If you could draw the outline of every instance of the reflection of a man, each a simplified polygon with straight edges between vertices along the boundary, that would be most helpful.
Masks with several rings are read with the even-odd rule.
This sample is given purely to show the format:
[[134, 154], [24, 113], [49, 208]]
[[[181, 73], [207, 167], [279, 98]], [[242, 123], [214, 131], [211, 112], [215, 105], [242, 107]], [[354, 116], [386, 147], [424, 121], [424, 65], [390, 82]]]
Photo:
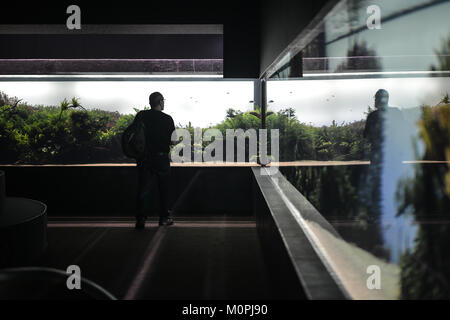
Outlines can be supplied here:
[[[384, 164], [383, 163], [386, 159], [386, 147], [385, 145], [386, 139], [390, 134], [387, 129], [391, 121], [387, 121], [388, 118], [392, 118], [391, 115], [396, 113], [395, 110], [399, 112], [398, 109], [389, 107], [389, 93], [383, 89], [376, 91], [374, 104], [375, 110], [370, 113], [367, 118], [363, 135], [370, 146], [370, 150], [369, 157], [371, 165], [368, 169], [363, 186], [365, 186], [361, 191], [366, 203], [369, 204], [370, 217], [376, 221], [381, 217], [382, 197], [381, 183]], [[388, 140], [394, 137], [391, 136]]]
[[387, 91], [382, 88], [375, 93], [375, 110], [370, 113], [367, 118], [363, 135], [365, 139], [370, 145], [370, 152], [369, 156], [371, 164], [363, 178], [364, 181], [360, 196], [364, 199], [362, 202], [368, 204], [367, 208], [368, 212], [368, 218], [373, 221], [377, 221], [380, 217], [381, 213], [381, 179], [382, 153], [384, 137], [384, 115], [385, 111], [388, 107], [389, 95]]
[[375, 95], [375, 110], [368, 115], [363, 135], [370, 145], [370, 159], [372, 164], [378, 164], [382, 161], [383, 143], [387, 136], [387, 125], [397, 122], [402, 118], [401, 113], [397, 108], [389, 107], [389, 93], [383, 89], [379, 89]]
[[369, 212], [374, 219], [379, 221], [382, 226], [385, 243], [391, 254], [391, 259], [397, 260], [402, 245], [402, 241], [398, 241], [399, 237], [407, 231], [406, 221], [399, 221], [396, 217], [395, 192], [397, 184], [400, 178], [405, 172], [405, 167], [401, 162], [410, 157], [412, 131], [409, 124], [405, 119], [403, 112], [396, 108], [389, 106], [389, 93], [383, 89], [379, 89], [375, 95], [375, 110], [368, 115], [363, 135], [366, 140], [370, 145], [370, 157], [371, 165], [368, 169], [365, 179], [366, 184], [361, 191], [366, 202], [370, 207]]

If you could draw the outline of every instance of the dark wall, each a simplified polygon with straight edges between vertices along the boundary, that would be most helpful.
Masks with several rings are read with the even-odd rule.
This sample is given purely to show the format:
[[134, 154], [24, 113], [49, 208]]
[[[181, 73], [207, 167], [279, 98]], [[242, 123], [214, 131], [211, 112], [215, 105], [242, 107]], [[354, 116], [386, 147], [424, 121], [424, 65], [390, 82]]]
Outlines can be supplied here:
[[[221, 2], [209, 1], [183, 1], [179, 0], [157, 1], [149, 1], [103, 2], [99, 1], [81, 2], [64, 1], [60, 2], [41, 1], [28, 4], [19, 4], [15, 2], [2, 3], [2, 24], [65, 24], [67, 18], [66, 9], [68, 5], [75, 4], [80, 5], [82, 24], [224, 24], [223, 44], [224, 76], [228, 78], [257, 78], [259, 74], [259, 17], [259, 0], [248, 0], [244, 1], [230, 0]], [[51, 41], [52, 37], [43, 45], [39, 40], [29, 41], [24, 37], [20, 44], [12, 43], [20, 40], [20, 36], [14, 41], [3, 35], [0, 39], [0, 50], [3, 58], [51, 57], [56, 58], [63, 58], [80, 54], [80, 57], [101, 58], [122, 58], [129, 54], [129, 59], [138, 56], [144, 58], [157, 56], [174, 57], [205, 57], [204, 49], [194, 41], [180, 42], [178, 47], [160, 45], [160, 50], [148, 44], [134, 44], [130, 39], [125, 42], [117, 41], [108, 42], [100, 47], [95, 37], [89, 36], [77, 39], [71, 45], [70, 40]], [[213, 58], [217, 56], [217, 40], [223, 40], [221, 36], [208, 40], [214, 47], [213, 52], [207, 53]], [[70, 49], [80, 44], [84, 47], [77, 49]], [[69, 53], [74, 50], [74, 54]]]
[[0, 52], [0, 59], [7, 59], [12, 57], [16, 59], [223, 59], [223, 35], [198, 34], [176, 35], [138, 35], [134, 34], [124, 35], [109, 35], [88, 34], [70, 35], [54, 34], [34, 35], [0, 35], [0, 41], [2, 48]]
[[310, 22], [327, 2], [329, 0], [302, 1], [297, 0], [262, 0], [261, 11], [261, 47], [260, 70], [261, 74], [280, 54]]
[[[48, 205], [48, 216], [134, 216], [136, 205], [137, 179], [137, 168], [133, 166], [37, 166], [31, 167], [9, 166], [0, 166], [0, 170], [6, 171], [6, 196], [24, 197], [41, 201]], [[212, 167], [203, 168], [193, 167], [172, 167], [171, 182], [171, 204], [177, 216], [251, 216], [252, 212], [251, 193], [251, 169], [247, 167], [220, 168]], [[157, 201], [153, 201], [153, 213], [158, 212]]]

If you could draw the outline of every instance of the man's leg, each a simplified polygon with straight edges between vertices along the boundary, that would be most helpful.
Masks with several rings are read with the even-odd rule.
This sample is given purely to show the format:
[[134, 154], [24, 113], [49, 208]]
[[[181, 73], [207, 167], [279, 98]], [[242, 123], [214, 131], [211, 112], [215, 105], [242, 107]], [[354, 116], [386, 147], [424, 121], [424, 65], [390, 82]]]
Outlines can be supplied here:
[[149, 213], [151, 205], [151, 201], [152, 189], [154, 187], [154, 183], [152, 180], [154, 179], [152, 171], [149, 165], [143, 164], [138, 167], [138, 188], [137, 201], [136, 224], [136, 228], [143, 228], [145, 225], [145, 221]]
[[169, 160], [163, 157], [160, 162], [158, 173], [158, 184], [160, 199], [160, 225], [169, 225], [173, 224], [173, 220], [169, 215], [169, 208], [170, 186], [170, 164]]
[[169, 214], [169, 195], [170, 189], [169, 185], [170, 181], [170, 170], [169, 172], [165, 172], [161, 173], [158, 174], [159, 179], [160, 203], [161, 211], [159, 216], [163, 218], [168, 216]]

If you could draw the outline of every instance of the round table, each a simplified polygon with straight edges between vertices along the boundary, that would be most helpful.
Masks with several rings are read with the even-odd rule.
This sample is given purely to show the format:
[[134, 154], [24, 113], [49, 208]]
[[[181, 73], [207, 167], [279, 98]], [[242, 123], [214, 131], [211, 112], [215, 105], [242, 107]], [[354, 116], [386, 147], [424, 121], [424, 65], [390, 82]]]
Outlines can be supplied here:
[[35, 200], [17, 197], [6, 197], [4, 191], [4, 173], [0, 170], [0, 253], [0, 268], [18, 266], [30, 264], [44, 252], [47, 246], [47, 237], [46, 233], [47, 223], [47, 206], [43, 203]]

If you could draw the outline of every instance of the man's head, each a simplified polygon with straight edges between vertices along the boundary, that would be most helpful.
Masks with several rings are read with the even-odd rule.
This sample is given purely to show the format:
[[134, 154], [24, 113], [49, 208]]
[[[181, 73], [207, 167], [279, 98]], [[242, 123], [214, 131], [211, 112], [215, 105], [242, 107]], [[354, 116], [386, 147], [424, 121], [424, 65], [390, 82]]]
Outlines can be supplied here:
[[376, 92], [375, 97], [375, 108], [378, 109], [384, 109], [388, 106], [389, 100], [389, 94], [386, 90], [382, 89], [380, 89]]
[[153, 92], [149, 97], [149, 102], [152, 109], [160, 110], [164, 110], [164, 99], [163, 95], [159, 92]]

